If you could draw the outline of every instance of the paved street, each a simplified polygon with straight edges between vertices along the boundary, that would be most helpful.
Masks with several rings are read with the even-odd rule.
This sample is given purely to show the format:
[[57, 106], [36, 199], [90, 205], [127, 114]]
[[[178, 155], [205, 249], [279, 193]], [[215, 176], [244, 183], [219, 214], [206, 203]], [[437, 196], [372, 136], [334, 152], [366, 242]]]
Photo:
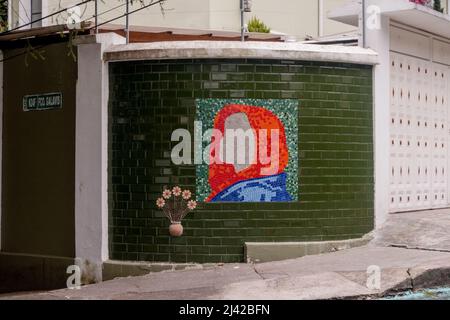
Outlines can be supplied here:
[[[0, 0], [0, 302], [15, 300], [156, 300], [159, 307], [171, 299], [183, 302], [178, 316], [206, 314], [189, 308], [187, 300], [205, 301], [228, 300], [450, 300], [450, 0], [324, 0], [310, 1], [194, 0], [104, 1]], [[257, 308], [231, 313], [226, 315], [261, 315]], [[206, 308], [208, 319], [217, 310]]]
[[[376, 234], [374, 242], [366, 246], [328, 254], [302, 257], [298, 259], [252, 265], [248, 264], [216, 265], [194, 270], [155, 273], [139, 277], [123, 278], [85, 287], [79, 290], [60, 290], [35, 294], [2, 296], [3, 299], [240, 299], [315, 299], [379, 297], [392, 292], [429, 288], [437, 286], [443, 287], [450, 285], [450, 236], [443, 230], [450, 230], [449, 210], [439, 211], [392, 216], [386, 227]], [[367, 289], [368, 271], [369, 266], [378, 266], [381, 270], [381, 288], [374, 290]], [[407, 231], [414, 226], [414, 237]], [[389, 238], [384, 232], [389, 231]]]

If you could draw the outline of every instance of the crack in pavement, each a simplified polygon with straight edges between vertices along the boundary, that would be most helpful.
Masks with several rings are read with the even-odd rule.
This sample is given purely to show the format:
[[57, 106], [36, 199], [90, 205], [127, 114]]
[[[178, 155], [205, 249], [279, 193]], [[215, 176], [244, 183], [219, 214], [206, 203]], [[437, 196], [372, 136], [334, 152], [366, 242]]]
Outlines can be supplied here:
[[388, 247], [397, 248], [411, 250], [427, 251], [434, 252], [450, 253], [450, 250], [444, 249], [422, 248], [424, 247], [412, 247], [407, 245], [391, 244], [390, 244], [386, 246]]
[[262, 274], [257, 270], [256, 265], [257, 264], [252, 263], [252, 268], [255, 273], [263, 280], [267, 280], [266, 279], [263, 275], [264, 274]]
[[[255, 273], [263, 280], [271, 280], [281, 278], [289, 277], [290, 275], [286, 273], [264, 273], [260, 272], [257, 268], [257, 265], [254, 263], [252, 263], [252, 268]], [[265, 277], [271, 275], [275, 276], [273, 277]]]
[[413, 277], [411, 273], [411, 268], [408, 268], [406, 272], [407, 272], [409, 281], [410, 281], [411, 289], [414, 290], [414, 281]]

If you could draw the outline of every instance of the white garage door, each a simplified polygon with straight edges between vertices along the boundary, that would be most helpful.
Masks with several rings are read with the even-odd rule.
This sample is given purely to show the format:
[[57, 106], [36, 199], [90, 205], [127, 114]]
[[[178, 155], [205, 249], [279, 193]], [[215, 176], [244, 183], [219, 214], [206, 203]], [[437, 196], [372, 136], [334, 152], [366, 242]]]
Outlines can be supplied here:
[[[430, 48], [430, 59], [397, 52], [391, 52], [391, 66], [390, 149], [390, 212], [399, 212], [448, 207], [449, 201], [448, 174], [449, 134], [449, 112], [448, 107], [450, 71], [447, 65], [433, 61], [432, 48]], [[433, 48], [433, 39], [429, 43]]]

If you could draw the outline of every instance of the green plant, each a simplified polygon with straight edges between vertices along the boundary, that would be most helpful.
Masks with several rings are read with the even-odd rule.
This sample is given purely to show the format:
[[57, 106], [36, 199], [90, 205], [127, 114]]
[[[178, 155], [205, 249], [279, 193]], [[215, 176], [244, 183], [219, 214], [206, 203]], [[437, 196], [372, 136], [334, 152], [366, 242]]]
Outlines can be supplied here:
[[433, 6], [434, 10], [435, 10], [442, 13], [444, 12], [444, 10], [441, 5], [441, 1], [439, 0], [434, 0], [434, 2]]
[[266, 33], [270, 33], [271, 29], [265, 24], [262, 21], [255, 17], [253, 17], [248, 23], [248, 31], [251, 32]]
[[7, 30], [8, 26], [8, 1], [6, 0], [0, 0], [0, 32], [3, 32]]

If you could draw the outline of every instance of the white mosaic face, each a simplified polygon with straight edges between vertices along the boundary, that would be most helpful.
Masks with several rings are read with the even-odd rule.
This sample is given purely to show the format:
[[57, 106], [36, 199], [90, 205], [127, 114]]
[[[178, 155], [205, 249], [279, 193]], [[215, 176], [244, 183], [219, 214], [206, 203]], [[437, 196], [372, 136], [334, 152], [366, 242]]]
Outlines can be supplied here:
[[245, 113], [237, 113], [228, 117], [225, 121], [224, 136], [221, 142], [219, 158], [224, 163], [234, 165], [236, 172], [240, 172], [246, 169], [256, 162], [256, 136]]

